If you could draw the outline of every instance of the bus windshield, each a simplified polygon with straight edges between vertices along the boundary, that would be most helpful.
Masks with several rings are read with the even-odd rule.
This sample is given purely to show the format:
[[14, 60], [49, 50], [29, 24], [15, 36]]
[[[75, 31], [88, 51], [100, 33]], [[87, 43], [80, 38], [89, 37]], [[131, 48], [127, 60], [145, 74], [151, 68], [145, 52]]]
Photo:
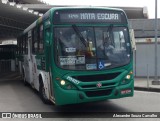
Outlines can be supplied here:
[[67, 27], [55, 27], [54, 30], [54, 34], [56, 53], [55, 51], [56, 57], [56, 62], [59, 67], [64, 69], [73, 70], [96, 70], [109, 69], [117, 67], [123, 66], [129, 63], [131, 58], [131, 47], [128, 34], [129, 35], [127, 27], [103, 26], [94, 27], [78, 26], [71, 26]]

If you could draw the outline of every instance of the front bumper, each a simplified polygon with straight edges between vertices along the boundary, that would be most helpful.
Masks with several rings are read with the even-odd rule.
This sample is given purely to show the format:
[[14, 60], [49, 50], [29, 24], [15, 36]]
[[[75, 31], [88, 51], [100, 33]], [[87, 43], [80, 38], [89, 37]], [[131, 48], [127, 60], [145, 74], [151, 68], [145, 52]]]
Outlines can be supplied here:
[[130, 80], [130, 82], [128, 84], [117, 86], [116, 87], [103, 89], [82, 91], [78, 90], [67, 90], [63, 89], [60, 87], [55, 88], [55, 99], [56, 105], [61, 105], [72, 104], [88, 102], [98, 101], [110, 99], [113, 99], [126, 97], [130, 97], [134, 95], [134, 80]]

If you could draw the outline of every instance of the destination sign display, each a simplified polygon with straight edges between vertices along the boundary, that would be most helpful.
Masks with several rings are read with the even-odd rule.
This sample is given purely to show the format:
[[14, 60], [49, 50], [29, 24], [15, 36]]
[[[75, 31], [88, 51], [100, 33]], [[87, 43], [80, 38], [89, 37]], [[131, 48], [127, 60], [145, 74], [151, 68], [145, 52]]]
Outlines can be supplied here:
[[92, 9], [94, 10], [86, 9], [88, 10], [79, 9], [81, 10], [76, 10], [56, 11], [54, 17], [55, 24], [56, 23], [95, 23], [100, 22], [105, 23], [109, 22], [107, 23], [119, 23], [117, 22], [121, 23], [124, 22], [125, 19], [122, 19], [126, 17], [124, 16], [123, 12], [119, 11], [103, 10], [98, 10]]
[[121, 21], [121, 16], [119, 14], [113, 13], [65, 13], [67, 14], [62, 14], [61, 13], [60, 18], [62, 22], [69, 21], [117, 21], [115, 22]]

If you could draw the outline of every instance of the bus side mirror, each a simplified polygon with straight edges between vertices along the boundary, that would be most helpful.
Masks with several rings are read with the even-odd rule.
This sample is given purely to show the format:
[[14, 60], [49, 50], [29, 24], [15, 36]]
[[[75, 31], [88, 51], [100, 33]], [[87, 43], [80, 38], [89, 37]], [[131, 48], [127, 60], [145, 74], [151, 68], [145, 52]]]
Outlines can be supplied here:
[[50, 46], [50, 41], [48, 40], [46, 40], [46, 45], [49, 46]]
[[47, 28], [45, 31], [45, 42], [47, 46], [50, 46], [50, 28]]
[[129, 32], [130, 32], [130, 36], [132, 47], [133, 50], [136, 50], [136, 42], [134, 34], [134, 30], [132, 29], [130, 29]]

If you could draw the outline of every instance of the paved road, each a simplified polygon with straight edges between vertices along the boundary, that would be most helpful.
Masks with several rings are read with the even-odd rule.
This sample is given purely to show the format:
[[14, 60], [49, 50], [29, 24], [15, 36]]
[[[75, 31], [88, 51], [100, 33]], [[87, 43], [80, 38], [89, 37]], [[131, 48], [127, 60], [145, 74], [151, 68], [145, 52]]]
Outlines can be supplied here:
[[[0, 81], [0, 112], [51, 112], [69, 112], [67, 111], [74, 112], [91, 112], [91, 113], [88, 114], [90, 119], [92, 112], [95, 112], [160, 112], [160, 93], [146, 92], [139, 91], [135, 91], [135, 93], [134, 97], [125, 98], [98, 102], [82, 104], [77, 105], [59, 106], [59, 107], [52, 105], [47, 105], [43, 104], [38, 95], [34, 90], [28, 87], [25, 87], [21, 81], [19, 80], [15, 80], [9, 81], [11, 80], [6, 80], [4, 81]], [[84, 118], [80, 119], [74, 118], [71, 117], [62, 119], [58, 118], [59, 121], [88, 121], [88, 119]], [[108, 120], [111, 121], [115, 120], [117, 119], [101, 118], [94, 118], [97, 116], [92, 116], [95, 117], [91, 120], [94, 121]], [[132, 119], [118, 119], [121, 120], [125, 121], [131, 120], [138, 121], [140, 121], [136, 118]], [[77, 113], [78, 117], [83, 117], [83, 113]], [[47, 120], [51, 120], [53, 121], [53, 119], [45, 119]], [[159, 120], [155, 118], [154, 121], [158, 120], [157, 121]], [[144, 121], [148, 120], [150, 119], [144, 119], [146, 120]], [[99, 114], [94, 114], [97, 115]]]

